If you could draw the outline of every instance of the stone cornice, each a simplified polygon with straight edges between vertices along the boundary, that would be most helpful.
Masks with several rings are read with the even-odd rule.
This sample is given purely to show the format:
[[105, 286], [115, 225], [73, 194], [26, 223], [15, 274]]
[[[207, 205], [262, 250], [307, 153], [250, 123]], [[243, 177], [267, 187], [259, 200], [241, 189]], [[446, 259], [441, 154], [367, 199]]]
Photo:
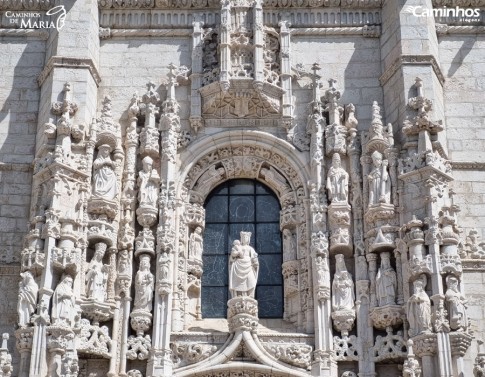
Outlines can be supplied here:
[[458, 26], [443, 24], [436, 24], [436, 31], [438, 35], [457, 34], [485, 34], [485, 26], [473, 25], [462, 25]]
[[401, 66], [406, 65], [431, 65], [436, 75], [442, 86], [444, 86], [445, 78], [440, 68], [438, 63], [435, 58], [431, 55], [402, 55], [393, 62], [386, 70], [379, 79], [381, 86], [382, 86], [399, 70]]
[[[332, 28], [336, 29], [343, 28], [343, 33], [352, 34], [363, 34], [370, 37], [379, 36], [380, 30], [380, 8], [366, 8], [356, 9], [339, 7], [341, 8], [311, 8], [267, 9], [263, 10], [265, 26], [279, 29], [279, 20], [288, 20], [291, 29], [307, 29], [311, 35], [313, 29], [319, 31], [324, 35], [331, 35], [336, 33], [330, 30], [321, 32], [322, 29]], [[171, 30], [175, 33], [180, 29], [193, 29], [193, 23], [197, 16], [196, 10], [186, 9], [116, 9], [102, 9], [100, 13], [99, 24], [103, 30], [137, 30], [144, 29], [151, 30], [157, 35], [155, 29]], [[216, 9], [206, 9], [204, 13], [204, 28], [216, 28], [220, 23], [220, 11]], [[365, 29], [353, 29], [363, 27]]]
[[[133, 1], [125, 0], [118, 1], [108, 0], [98, 0], [98, 5], [100, 9], [187, 9], [196, 10], [219, 9], [221, 4], [216, 0], [190, 0], [180, 1], [158, 0]], [[263, 0], [263, 6], [265, 10], [270, 9], [308, 8], [313, 9], [327, 7], [358, 8], [380, 8], [382, 5], [382, 0]]]
[[1, 29], [0, 30], [0, 37], [36, 37], [42, 40], [47, 40], [49, 35], [49, 32], [45, 30], [39, 29], [9, 29], [3, 28]]
[[94, 63], [91, 59], [85, 58], [75, 58], [56, 56], [52, 56], [44, 68], [37, 78], [37, 81], [40, 88], [54, 67], [58, 67], [76, 69], [88, 69], [97, 85], [98, 87], [101, 79], [97, 69]]
[[485, 271], [485, 259], [462, 259], [461, 262], [462, 262], [462, 266], [464, 271]]
[[18, 172], [19, 171], [25, 172], [29, 172], [33, 170], [33, 168], [32, 164], [28, 163], [6, 163], [0, 162], [0, 171], [14, 171]]
[[455, 170], [476, 170], [485, 171], [485, 162], [469, 161], [454, 161], [456, 162], [452, 162], [452, 168]]

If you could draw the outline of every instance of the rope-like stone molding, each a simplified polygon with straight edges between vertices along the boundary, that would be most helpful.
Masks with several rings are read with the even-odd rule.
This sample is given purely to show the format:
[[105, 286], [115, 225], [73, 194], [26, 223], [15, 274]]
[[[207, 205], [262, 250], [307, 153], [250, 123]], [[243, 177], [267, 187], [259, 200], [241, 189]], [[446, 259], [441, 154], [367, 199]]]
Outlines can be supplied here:
[[365, 37], [369, 37], [378, 38], [380, 35], [380, 25], [366, 25], [359, 27], [335, 27], [313, 28], [297, 28], [291, 29], [291, 36], [315, 36], [338, 35], [361, 35]]
[[455, 26], [444, 24], [436, 24], [436, 31], [438, 35], [457, 34], [481, 34], [485, 33], [485, 26], [469, 25], [465, 25]]
[[387, 69], [381, 76], [379, 79], [381, 86], [382, 86], [399, 70], [401, 66], [406, 65], [431, 65], [438, 79], [442, 86], [444, 86], [445, 78], [434, 56], [430, 55], [403, 55], [395, 60]]
[[54, 67], [70, 68], [77, 69], [88, 69], [92, 76], [97, 86], [98, 86], [101, 81], [101, 78], [97, 69], [94, 63], [91, 59], [87, 58], [70, 58], [59, 56], [52, 56], [44, 68], [37, 78], [38, 85], [41, 86], [47, 78]]
[[194, 31], [191, 29], [121, 29], [99, 28], [99, 35], [100, 39], [118, 38], [131, 37], [190, 37]]
[[0, 29], [0, 37], [34, 37], [38, 38], [42, 40], [47, 40], [49, 35], [49, 32], [45, 30], [37, 29], [7, 29], [4, 28]]
[[485, 162], [469, 161], [454, 161], [456, 162], [452, 162], [452, 168], [455, 170], [472, 170], [485, 171]]

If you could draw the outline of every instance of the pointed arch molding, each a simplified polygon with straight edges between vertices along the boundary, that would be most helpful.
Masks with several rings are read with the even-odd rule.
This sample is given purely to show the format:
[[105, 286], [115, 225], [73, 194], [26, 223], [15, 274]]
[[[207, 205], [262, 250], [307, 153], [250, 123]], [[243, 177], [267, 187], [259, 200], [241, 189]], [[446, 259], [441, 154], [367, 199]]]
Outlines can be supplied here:
[[193, 203], [203, 203], [208, 194], [217, 186], [227, 180], [239, 178], [247, 178], [259, 180], [271, 188], [277, 195], [282, 205], [296, 204], [307, 195], [304, 184], [308, 179], [308, 163], [299, 157], [295, 148], [287, 142], [260, 131], [244, 131], [232, 131], [220, 133], [214, 136], [203, 138], [192, 146], [192, 148], [181, 156], [183, 169], [181, 173], [184, 189], [189, 195], [189, 201]]
[[[174, 377], [189, 377], [193, 376], [202, 377], [222, 377], [227, 376], [227, 372], [239, 372], [244, 371], [248, 376], [275, 377], [307, 377], [309, 374], [298, 368], [283, 364], [270, 355], [260, 344], [257, 335], [252, 333], [248, 330], [237, 330], [235, 334], [230, 336], [222, 348], [212, 356], [205, 360], [189, 367], [182, 368], [174, 373]], [[251, 362], [231, 361], [239, 354], [242, 347], [257, 361]]]

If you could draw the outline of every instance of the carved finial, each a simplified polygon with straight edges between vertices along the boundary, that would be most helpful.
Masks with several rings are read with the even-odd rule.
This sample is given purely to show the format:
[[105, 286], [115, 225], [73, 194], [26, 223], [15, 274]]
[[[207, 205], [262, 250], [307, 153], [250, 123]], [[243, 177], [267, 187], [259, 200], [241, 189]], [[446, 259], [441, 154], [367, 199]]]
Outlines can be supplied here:
[[0, 376], [3, 377], [10, 377], [13, 370], [12, 363], [12, 358], [9, 352], [7, 345], [7, 340], [9, 339], [9, 335], [8, 333], [4, 333], [2, 337], [3, 338], [2, 343], [2, 348], [0, 348]]
[[146, 84], [147, 88], [148, 93], [149, 92], [154, 91], [155, 87], [155, 83], [151, 80]]
[[336, 90], [336, 86], [335, 85], [337, 82], [338, 81], [332, 78], [328, 80], [330, 89], [335, 90]]
[[136, 117], [138, 114], [140, 109], [139, 106], [139, 101], [138, 92], [135, 92], [132, 97], [129, 109], [129, 115], [132, 117]]
[[111, 109], [112, 107], [112, 101], [110, 97], [111, 96], [106, 95], [103, 100], [102, 105], [103, 105], [102, 112], [102, 116], [105, 117], [112, 117]]
[[313, 62], [312, 69], [314, 72], [315, 76], [316, 76], [318, 71], [322, 68], [320, 66], [316, 61], [314, 64]]
[[407, 343], [408, 348], [408, 352], [407, 359], [404, 363], [403, 366], [403, 376], [406, 377], [420, 377], [421, 375], [421, 368], [418, 361], [417, 361], [413, 352], [413, 342], [410, 338]]
[[143, 102], [146, 104], [153, 103], [151, 104], [157, 105], [157, 104], [160, 99], [159, 95], [155, 89], [156, 85], [151, 79], [146, 85], [147, 85], [147, 91], [143, 96]]

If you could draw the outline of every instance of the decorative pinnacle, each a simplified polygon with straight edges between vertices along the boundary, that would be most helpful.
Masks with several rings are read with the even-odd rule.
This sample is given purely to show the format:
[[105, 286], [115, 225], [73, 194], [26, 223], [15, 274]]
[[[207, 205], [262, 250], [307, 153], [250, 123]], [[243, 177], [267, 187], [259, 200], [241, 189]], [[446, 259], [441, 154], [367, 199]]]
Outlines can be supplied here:
[[315, 77], [317, 75], [317, 71], [321, 70], [321, 69], [320, 65], [316, 62], [314, 64], [313, 62], [312, 69], [314, 72]]

